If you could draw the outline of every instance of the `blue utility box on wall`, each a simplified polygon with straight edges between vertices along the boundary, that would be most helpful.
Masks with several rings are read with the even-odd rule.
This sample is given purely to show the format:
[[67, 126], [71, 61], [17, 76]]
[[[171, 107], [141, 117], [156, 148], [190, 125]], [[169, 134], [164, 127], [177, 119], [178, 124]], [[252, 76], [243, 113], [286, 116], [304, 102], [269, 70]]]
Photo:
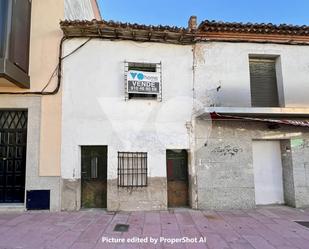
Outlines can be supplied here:
[[28, 190], [27, 193], [26, 206], [27, 210], [49, 210], [50, 208], [50, 190]]

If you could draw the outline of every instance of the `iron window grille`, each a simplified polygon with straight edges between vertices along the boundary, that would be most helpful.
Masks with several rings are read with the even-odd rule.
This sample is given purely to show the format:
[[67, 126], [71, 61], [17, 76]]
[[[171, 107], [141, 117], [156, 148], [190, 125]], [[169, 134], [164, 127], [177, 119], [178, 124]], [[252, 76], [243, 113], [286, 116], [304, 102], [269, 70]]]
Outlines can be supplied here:
[[[130, 62], [126, 61], [124, 63], [124, 79], [125, 99], [126, 101], [133, 98], [136, 99], [155, 99], [158, 101], [162, 101], [162, 64], [161, 62], [157, 63], [134, 62]], [[133, 93], [129, 93], [127, 83], [128, 71], [130, 71], [131, 70], [146, 72], [155, 72], [159, 73], [160, 77], [160, 82], [159, 93], [153, 94]]]
[[27, 127], [27, 111], [13, 110], [8, 111], [2, 110], [0, 112], [0, 130], [13, 129], [26, 129]]
[[146, 187], [147, 185], [147, 153], [145, 152], [118, 152], [118, 187]]

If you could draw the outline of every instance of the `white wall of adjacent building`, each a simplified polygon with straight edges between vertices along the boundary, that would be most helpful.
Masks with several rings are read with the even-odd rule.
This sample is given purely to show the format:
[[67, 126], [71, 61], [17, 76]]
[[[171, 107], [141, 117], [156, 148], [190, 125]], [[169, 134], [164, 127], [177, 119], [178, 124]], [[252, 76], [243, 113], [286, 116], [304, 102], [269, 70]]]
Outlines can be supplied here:
[[[309, 89], [309, 47], [296, 45], [265, 44], [251, 43], [205, 42], [196, 45], [195, 54], [196, 61], [195, 70], [195, 87], [197, 99], [208, 105], [212, 105], [224, 107], [251, 107], [250, 81], [249, 64], [249, 55], [268, 56], [277, 56], [276, 66], [278, 86], [283, 86], [282, 92], [285, 104], [284, 107], [309, 107], [309, 101], [308, 95]], [[215, 90], [218, 86], [222, 86], [218, 92]]]
[[[307, 205], [308, 183], [300, 179], [305, 173], [304, 167], [300, 166], [305, 158], [307, 147], [303, 146], [293, 146], [294, 141], [306, 142], [308, 135], [307, 129], [289, 125], [280, 125], [274, 129], [266, 122], [250, 122], [246, 120], [211, 120], [208, 115], [210, 110], [219, 112], [223, 110], [228, 113], [237, 110], [246, 116], [261, 112], [261, 107], [251, 108], [251, 93], [249, 57], [265, 59], [275, 59], [276, 78], [279, 94], [279, 102], [284, 103], [280, 108], [266, 108], [266, 114], [272, 118], [277, 118], [276, 111], [295, 113], [301, 111], [308, 114], [309, 100], [307, 96], [309, 92], [309, 47], [296, 45], [219, 42], [204, 42], [196, 45], [194, 51], [195, 62], [194, 83], [196, 109], [204, 111], [204, 115], [196, 119], [194, 132], [196, 149], [194, 154], [198, 188], [198, 207], [219, 209], [226, 208], [251, 208], [258, 204], [266, 204], [283, 203], [296, 207], [303, 207]], [[229, 148], [233, 148], [236, 154], [228, 155]], [[201, 109], [200, 106], [211, 108]], [[303, 152], [293, 152], [294, 149]], [[301, 191], [299, 186], [306, 189]], [[295, 119], [291, 115], [288, 119]]]

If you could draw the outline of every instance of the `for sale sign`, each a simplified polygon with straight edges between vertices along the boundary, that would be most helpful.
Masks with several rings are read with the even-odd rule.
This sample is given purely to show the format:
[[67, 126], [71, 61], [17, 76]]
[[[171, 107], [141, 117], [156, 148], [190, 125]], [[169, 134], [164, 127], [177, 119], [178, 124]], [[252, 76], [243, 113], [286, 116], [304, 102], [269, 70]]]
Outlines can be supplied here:
[[128, 93], [132, 93], [153, 94], [158, 94], [160, 91], [160, 74], [156, 72], [149, 72], [137, 71], [129, 70], [127, 76], [127, 85]]

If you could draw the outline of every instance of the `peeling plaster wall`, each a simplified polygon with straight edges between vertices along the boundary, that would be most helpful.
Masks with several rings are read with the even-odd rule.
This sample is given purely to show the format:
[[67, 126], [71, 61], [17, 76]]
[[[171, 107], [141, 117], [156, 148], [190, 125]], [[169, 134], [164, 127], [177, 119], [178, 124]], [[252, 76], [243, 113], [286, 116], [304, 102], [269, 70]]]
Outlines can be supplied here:
[[282, 161], [282, 165], [283, 185], [283, 191], [285, 203], [290, 206], [296, 206], [295, 195], [294, 181], [293, 170], [293, 164], [291, 150], [287, 150], [287, 148], [291, 148], [291, 141], [292, 140], [289, 139], [285, 140], [281, 140], [280, 147], [281, 145]]
[[167, 182], [165, 177], [152, 177], [148, 179], [148, 184], [147, 188], [132, 188], [134, 189], [126, 188], [117, 188], [117, 180], [108, 180], [108, 189], [113, 191], [108, 191], [107, 204], [107, 209], [114, 211], [128, 211], [151, 210], [163, 210], [167, 208]]
[[[191, 121], [192, 103], [192, 47], [154, 43], [140, 43], [129, 41], [106, 41], [95, 39], [88, 43], [76, 53], [65, 60], [63, 67], [64, 72], [63, 79], [62, 150], [61, 156], [62, 194], [62, 209], [78, 209], [80, 205], [80, 198], [79, 188], [70, 188], [75, 180], [77, 186], [81, 176], [80, 145], [108, 145], [108, 206], [109, 210], [128, 209], [124, 204], [128, 197], [133, 201], [137, 209], [164, 209], [167, 205], [166, 191], [166, 149], [190, 149], [189, 130], [186, 124]], [[163, 101], [134, 99], [125, 102], [124, 87], [124, 60], [135, 62], [150, 62], [155, 63], [162, 62], [162, 75]], [[151, 184], [144, 190], [134, 191], [129, 196], [118, 190], [115, 182], [117, 178], [117, 151], [135, 152], [133, 151], [148, 152], [148, 176]], [[86, 40], [80, 39], [73, 39], [65, 42], [64, 49], [64, 55], [75, 49]]]
[[[309, 205], [309, 186], [308, 149], [306, 142], [309, 138], [308, 129], [289, 126], [283, 126], [276, 130], [269, 130], [266, 123], [261, 123], [241, 121], [221, 121], [213, 122], [209, 119], [195, 119], [192, 138], [195, 142], [192, 146], [193, 155], [197, 178], [197, 190], [198, 208], [250, 208], [255, 206], [253, 165], [252, 152], [252, 140], [260, 139], [281, 140], [284, 189], [284, 197], [287, 205], [298, 207], [304, 207]], [[251, 107], [250, 77], [249, 68], [249, 55], [272, 56], [277, 56], [276, 64], [280, 103], [284, 107], [309, 107], [309, 101], [307, 94], [309, 90], [308, 78], [309, 66], [309, 50], [307, 46], [297, 46], [272, 44], [213, 42], [205, 42], [194, 45], [194, 62], [194, 110], [198, 111], [205, 107], [213, 106], [224, 107]]]
[[[195, 48], [195, 92], [197, 100], [207, 106], [236, 107], [251, 107], [251, 102], [249, 64], [249, 54], [262, 55], [269, 55], [280, 56], [277, 61], [277, 78], [279, 89], [284, 95], [279, 97], [283, 107], [285, 101], [285, 107], [305, 107], [309, 106], [308, 91], [309, 93], [309, 82], [308, 78], [309, 68], [309, 51], [308, 46], [286, 45], [272, 44], [212, 42], [198, 43]], [[217, 93], [216, 88], [221, 85], [221, 88]]]
[[[284, 195], [286, 204], [296, 207], [305, 207], [309, 206], [309, 170], [308, 166], [309, 158], [309, 129], [290, 126], [281, 126], [280, 129], [272, 130], [268, 128], [266, 123], [246, 121], [215, 121], [198, 119], [195, 126], [196, 136], [196, 148], [195, 153], [197, 173], [198, 195], [198, 208], [224, 209], [231, 208], [255, 208], [254, 178], [252, 150], [252, 140], [280, 140], [281, 144], [283, 175]], [[208, 130], [204, 127], [212, 127]]]
[[309, 139], [307, 135], [304, 137], [299, 138], [291, 141], [291, 150], [293, 166], [293, 170], [295, 198], [295, 207], [309, 207]]

